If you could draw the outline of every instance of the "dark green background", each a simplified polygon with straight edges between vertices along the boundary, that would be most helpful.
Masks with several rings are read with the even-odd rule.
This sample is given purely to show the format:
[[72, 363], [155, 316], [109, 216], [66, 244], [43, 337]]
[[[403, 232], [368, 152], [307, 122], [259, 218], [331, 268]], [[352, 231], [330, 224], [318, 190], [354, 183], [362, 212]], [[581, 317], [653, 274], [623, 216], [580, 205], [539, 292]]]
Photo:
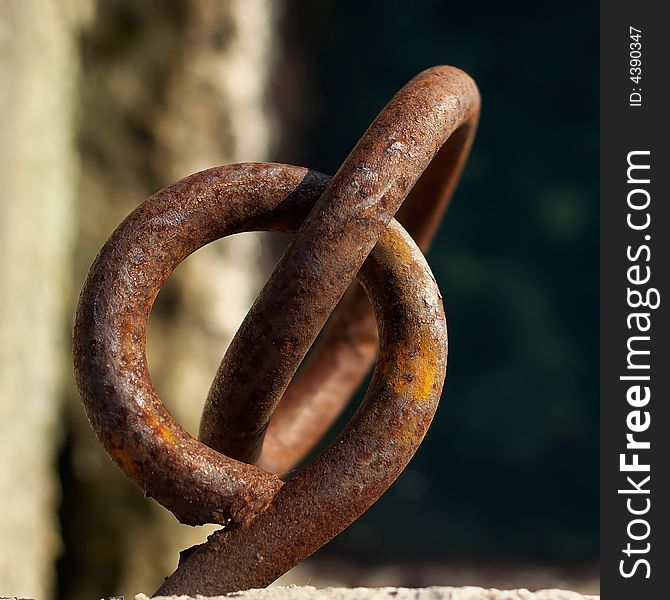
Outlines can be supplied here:
[[[380, 561], [466, 556], [528, 560], [596, 560], [598, 556], [598, 241], [598, 4], [585, 2], [546, 3], [363, 1], [290, 2], [283, 32], [290, 50], [288, 61], [299, 61], [306, 97], [300, 98], [301, 115], [293, 115], [291, 151], [279, 151], [276, 157], [332, 174], [383, 105], [407, 81], [425, 67], [446, 63], [465, 69], [479, 84], [483, 102], [480, 128], [466, 171], [429, 258], [445, 300], [450, 336], [449, 372], [441, 407], [425, 441], [407, 471], [393, 488], [358, 522], [322, 551]], [[291, 69], [279, 84], [280, 95], [291, 97]]]

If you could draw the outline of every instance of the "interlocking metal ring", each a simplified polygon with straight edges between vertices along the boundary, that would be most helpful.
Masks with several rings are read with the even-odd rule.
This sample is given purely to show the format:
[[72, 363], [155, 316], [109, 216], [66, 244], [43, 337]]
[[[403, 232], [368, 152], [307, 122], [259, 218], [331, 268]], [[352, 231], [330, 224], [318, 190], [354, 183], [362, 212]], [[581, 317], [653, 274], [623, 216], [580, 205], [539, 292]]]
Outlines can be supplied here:
[[[77, 383], [93, 429], [112, 458], [140, 488], [188, 524], [218, 523], [225, 526], [202, 545], [184, 553], [179, 567], [158, 592], [214, 595], [268, 584], [337, 535], [376, 501], [403, 470], [421, 442], [435, 413], [446, 371], [446, 325], [439, 291], [420, 250], [428, 247], [465, 162], [477, 124], [480, 97], [473, 81], [458, 69], [441, 66], [424, 71], [402, 88], [375, 120], [333, 178], [302, 168], [270, 163], [248, 163], [215, 168], [192, 175], [150, 197], [119, 226], [97, 256], [82, 290], [74, 326], [74, 358]], [[152, 385], [145, 356], [146, 328], [151, 306], [163, 282], [182, 260], [205, 244], [230, 234], [255, 230], [280, 230], [295, 235], [227, 350], [207, 398], [198, 442], [168, 414]], [[333, 443], [321, 455], [286, 482], [280, 478], [306, 455], [336, 418], [366, 374], [377, 351], [376, 330], [379, 334], [379, 353], [372, 380], [359, 410]], [[300, 363], [338, 302], [337, 308], [310, 360], [294, 379]], [[342, 297], [356, 275], [370, 299], [374, 313], [361, 288], [355, 285]]]

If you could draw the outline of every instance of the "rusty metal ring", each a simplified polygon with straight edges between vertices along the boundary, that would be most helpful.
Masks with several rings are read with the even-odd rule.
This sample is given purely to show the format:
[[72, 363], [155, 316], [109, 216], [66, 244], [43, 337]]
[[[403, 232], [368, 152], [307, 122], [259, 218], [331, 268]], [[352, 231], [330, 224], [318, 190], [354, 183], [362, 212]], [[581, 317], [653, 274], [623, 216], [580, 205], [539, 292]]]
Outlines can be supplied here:
[[[398, 212], [398, 218], [423, 251], [428, 247], [452, 193], [472, 143], [479, 114], [479, 94], [472, 78], [454, 67], [438, 66], [422, 72], [403, 87], [380, 113], [341, 166], [292, 241], [229, 346], [211, 388], [201, 422], [200, 437], [209, 446], [229, 456], [247, 462], [255, 462], [263, 448], [259, 464], [278, 474], [293, 468], [330, 426], [368, 371], [376, 351], [374, 316], [361, 290], [351, 289], [315, 357], [292, 383], [299, 364], [391, 218]], [[265, 431], [269, 437], [263, 449]]]
[[[437, 406], [446, 367], [446, 327], [438, 290], [422, 255], [396, 222], [391, 223], [360, 273], [379, 313], [382, 346], [379, 363], [362, 407], [339, 438], [323, 455], [277, 492], [281, 484], [276, 476], [219, 454], [191, 438], [164, 410], [149, 380], [144, 353], [144, 339], [149, 307], [162, 281], [184, 256], [214, 237], [250, 229], [294, 230], [323, 189], [325, 176], [286, 165], [250, 164], [217, 168], [191, 176], [149, 199], [119, 227], [99, 256], [84, 289], [77, 318], [75, 354], [80, 387], [91, 420], [105, 447], [129, 476], [179, 516], [185, 509], [189, 520], [194, 512], [209, 522], [223, 515], [239, 520], [238, 502], [257, 515], [208, 543], [186, 561], [220, 560], [220, 544], [225, 540], [225, 561], [236, 569], [217, 569], [208, 576], [202, 569], [181, 568], [165, 589], [204, 593], [219, 592], [268, 583], [324, 543], [362, 513], [395, 480], [420, 443]], [[230, 563], [232, 552], [244, 554]]]
[[269, 584], [330, 540], [355, 520], [381, 496], [402, 472], [423, 439], [432, 420], [441, 394], [447, 363], [447, 332], [442, 304], [436, 284], [421, 252], [398, 223], [393, 219], [359, 272], [360, 280], [373, 302], [380, 333], [380, 352], [370, 385], [361, 406], [344, 430], [322, 454], [283, 486], [267, 508], [251, 520], [229, 530], [215, 532], [206, 543], [189, 553], [176, 571], [159, 590], [159, 594], [192, 594], [215, 595]]
[[[166, 592], [215, 593], [268, 583], [333, 537], [372, 504], [402, 470], [424, 436], [439, 397], [446, 364], [446, 329], [436, 287], [420, 252], [391, 218], [409, 190], [414, 187], [400, 215], [425, 247], [448, 200], [469, 148], [479, 112], [476, 86], [462, 71], [442, 66], [420, 74], [399, 92], [375, 121], [333, 179], [295, 167], [267, 164], [230, 165], [193, 175], [151, 197], [120, 225], [95, 260], [81, 295], [74, 330], [75, 374], [90, 419], [104, 446], [130, 478], [185, 523], [235, 522], [190, 556], [160, 590]], [[294, 231], [300, 229], [230, 346], [210, 392], [200, 431], [207, 446], [196, 441], [168, 415], [152, 386], [144, 353], [147, 318], [161, 284], [181, 260], [204, 244], [234, 232], [268, 229]], [[379, 360], [362, 408], [333, 445], [285, 486], [275, 473], [250, 465], [258, 455], [272, 414], [319, 329], [376, 243], [360, 275], [371, 295], [379, 321], [382, 345]], [[288, 458], [276, 449], [283, 446], [270, 434], [266, 462], [274, 462], [283, 471], [314, 444], [314, 435]], [[322, 429], [339, 411], [343, 400], [338, 396], [325, 412], [302, 421], [292, 434], [310, 424]], [[299, 393], [279, 403], [279, 415], [310, 405]], [[359, 291], [345, 302], [345, 322], [362, 309]], [[345, 367], [350, 383], [369, 368], [364, 359], [355, 368]], [[220, 569], [237, 555], [235, 572]], [[204, 571], [217, 564], [217, 573]]]

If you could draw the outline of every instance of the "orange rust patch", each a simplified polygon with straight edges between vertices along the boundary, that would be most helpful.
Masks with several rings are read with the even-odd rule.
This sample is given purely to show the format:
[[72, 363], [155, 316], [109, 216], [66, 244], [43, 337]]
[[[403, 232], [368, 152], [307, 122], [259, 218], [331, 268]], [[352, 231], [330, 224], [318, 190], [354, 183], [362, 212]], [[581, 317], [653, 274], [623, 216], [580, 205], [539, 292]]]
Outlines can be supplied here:
[[380, 241], [382, 241], [383, 245], [392, 250], [398, 257], [401, 263], [406, 265], [414, 262], [411, 247], [406, 242], [403, 237], [395, 233], [388, 229], [386, 229], [380, 237]]
[[429, 400], [433, 391], [434, 384], [437, 378], [437, 372], [438, 358], [434, 340], [426, 340], [424, 337], [419, 343], [420, 351], [419, 356], [415, 359], [414, 376], [414, 400], [421, 402]]
[[395, 432], [394, 438], [405, 446], [411, 447], [416, 445], [417, 435], [420, 426], [417, 417], [409, 410], [404, 417], [403, 426], [400, 430]]
[[176, 444], [177, 439], [172, 429], [164, 425], [159, 418], [152, 414], [147, 417], [147, 424], [154, 432], [156, 436], [167, 444], [172, 446]]
[[118, 435], [113, 435], [110, 441], [110, 444], [108, 450], [115, 461], [127, 476], [133, 481], [139, 483], [140, 479], [139, 477], [140, 473], [138, 464], [132, 456], [124, 449], [122, 440]]
[[[394, 389], [400, 393], [410, 391], [414, 402], [424, 402], [430, 400], [437, 377], [438, 359], [438, 353], [434, 346], [434, 341], [425, 337], [418, 342], [419, 353], [411, 357], [407, 350], [403, 351], [396, 361], [394, 374], [391, 379], [391, 383]], [[406, 378], [399, 373], [412, 373], [411, 379]]]

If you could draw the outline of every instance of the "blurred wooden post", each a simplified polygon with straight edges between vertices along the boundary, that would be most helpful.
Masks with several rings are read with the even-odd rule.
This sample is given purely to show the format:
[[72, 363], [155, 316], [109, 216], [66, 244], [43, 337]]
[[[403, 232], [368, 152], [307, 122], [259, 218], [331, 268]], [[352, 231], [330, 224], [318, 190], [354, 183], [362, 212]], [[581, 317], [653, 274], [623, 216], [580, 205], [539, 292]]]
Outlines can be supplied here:
[[[267, 102], [274, 40], [272, 0], [163, 0], [101, 2], [97, 0], [5, 0], [0, 6], [0, 371], [0, 593], [48, 599], [54, 590], [56, 559], [63, 548], [58, 526], [57, 448], [69, 429], [63, 535], [67, 544], [61, 590], [71, 600], [156, 587], [160, 577], [173, 569], [178, 549], [202, 540], [207, 531], [180, 526], [167, 512], [140, 495], [108, 460], [93, 437], [71, 382], [69, 330], [76, 296], [91, 261], [112, 230], [131, 209], [154, 191], [196, 170], [228, 162], [268, 159], [273, 121]], [[176, 418], [194, 433], [211, 378], [229, 340], [264, 279], [261, 237], [250, 235], [201, 250], [195, 260], [180, 267], [157, 302], [150, 324], [149, 358], [155, 383]], [[66, 413], [61, 399], [69, 395]]]
[[60, 548], [57, 515], [59, 489], [55, 467], [60, 434], [58, 423], [61, 407], [63, 374], [70, 358], [66, 306], [69, 294], [74, 202], [77, 177], [72, 125], [77, 63], [74, 46], [77, 0], [5, 0], [0, 6], [0, 260], [0, 594], [47, 599], [52, 596], [56, 558]]

